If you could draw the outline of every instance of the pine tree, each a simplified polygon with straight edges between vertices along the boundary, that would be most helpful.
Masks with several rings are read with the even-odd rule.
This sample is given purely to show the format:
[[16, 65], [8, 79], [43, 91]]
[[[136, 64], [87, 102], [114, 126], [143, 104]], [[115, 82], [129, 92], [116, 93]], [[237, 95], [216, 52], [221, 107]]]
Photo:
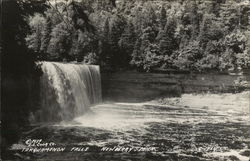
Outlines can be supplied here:
[[110, 40], [109, 38], [110, 52], [111, 64], [110, 64], [112, 68], [119, 68], [122, 62], [123, 62], [121, 53], [119, 49], [118, 43], [122, 34], [122, 33], [124, 29], [125, 23], [122, 17], [114, 16], [113, 18], [112, 16], [110, 27]]
[[155, 65], [153, 61], [152, 64], [148, 60], [149, 57], [147, 56], [154, 55], [158, 55], [158, 47], [155, 46], [154, 42], [155, 34], [152, 28], [150, 27], [146, 27], [148, 28], [144, 29], [142, 34], [136, 42], [132, 56], [131, 65], [135, 66], [136, 67], [140, 70], [149, 71], [152, 65], [154, 66]]
[[210, 0], [209, 3], [210, 1], [209, 8], [208, 6], [209, 10], [208, 13], [213, 14], [217, 17], [219, 16], [221, 4], [222, 2], [219, 0]]
[[144, 14], [143, 17], [144, 17], [143, 22], [143, 27], [144, 29], [148, 27], [149, 25], [155, 32], [157, 29], [157, 17], [154, 9], [151, 5], [153, 4], [148, 4], [150, 5], [144, 6], [145, 8]]
[[122, 66], [128, 66], [128, 64], [131, 58], [132, 53], [134, 49], [134, 47], [136, 40], [136, 36], [134, 26], [132, 23], [133, 22], [129, 22], [126, 26], [122, 35], [118, 43], [119, 45], [120, 50], [122, 58], [123, 61], [122, 61], [124, 65]]
[[101, 43], [99, 44], [102, 46], [99, 46], [101, 49], [100, 57], [101, 61], [101, 65], [103, 66], [107, 66], [107, 64], [110, 64], [110, 57], [109, 55], [110, 49], [109, 45], [110, 35], [109, 18], [106, 18], [104, 25], [102, 29], [101, 39]]
[[177, 49], [178, 49], [178, 45], [177, 41], [175, 37], [176, 23], [174, 19], [173, 18], [169, 18], [165, 27], [163, 31], [158, 36], [159, 41], [159, 45], [160, 51], [162, 55], [168, 55], [168, 56], [172, 55], [173, 51]]
[[165, 25], [167, 21], [167, 17], [166, 13], [167, 15], [165, 7], [162, 5], [160, 13], [161, 13], [160, 17], [160, 21], [161, 25], [160, 23], [161, 27], [160, 25], [161, 29], [164, 29]]
[[141, 40], [139, 37], [136, 41], [133, 52], [131, 56], [131, 59], [130, 64], [135, 67], [140, 71], [143, 70], [143, 56], [141, 52]]
[[131, 14], [133, 17], [134, 15], [133, 22], [133, 23], [135, 27], [135, 31], [137, 35], [140, 35], [142, 33], [143, 27], [143, 12], [142, 14], [141, 7], [143, 6], [139, 6], [139, 5], [134, 8], [132, 13]]
[[191, 5], [190, 20], [191, 20], [192, 30], [191, 37], [193, 40], [198, 36], [199, 32], [200, 20], [200, 16], [198, 12], [198, 6], [196, 0], [193, 0], [192, 4]]

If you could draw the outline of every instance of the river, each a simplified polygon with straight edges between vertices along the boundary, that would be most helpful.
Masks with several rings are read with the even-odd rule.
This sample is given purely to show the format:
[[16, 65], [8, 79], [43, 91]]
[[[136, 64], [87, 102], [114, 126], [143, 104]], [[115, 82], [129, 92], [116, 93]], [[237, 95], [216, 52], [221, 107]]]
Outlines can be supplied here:
[[[92, 111], [76, 118], [72, 121], [65, 121], [55, 124], [34, 125], [27, 128], [20, 141], [12, 146], [12, 152], [17, 154], [17, 160], [83, 160], [87, 160], [91, 161], [100, 160], [126, 161], [130, 160], [135, 161], [156, 160], [161, 161], [170, 160], [237, 160], [248, 161], [250, 153], [250, 138], [249, 91], [236, 94], [185, 94], [178, 98], [165, 98], [139, 103], [105, 102], [101, 104], [91, 107]], [[22, 149], [27, 148], [27, 139], [41, 139], [45, 143], [54, 143], [50, 146], [65, 148], [64, 152], [22, 152]], [[42, 148], [45, 146], [41, 144], [41, 146], [37, 145], [36, 148]]]

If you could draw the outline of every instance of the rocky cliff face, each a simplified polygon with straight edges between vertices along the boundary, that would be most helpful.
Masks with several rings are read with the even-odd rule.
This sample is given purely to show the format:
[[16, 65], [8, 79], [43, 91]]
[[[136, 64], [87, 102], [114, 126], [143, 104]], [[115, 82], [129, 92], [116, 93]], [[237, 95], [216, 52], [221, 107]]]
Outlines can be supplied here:
[[123, 101], [131, 101], [135, 102], [139, 101], [148, 100], [159, 97], [168, 97], [179, 96], [183, 93], [201, 93], [206, 92], [217, 93], [238, 92], [244, 90], [250, 89], [250, 83], [249, 85], [250, 75], [233, 75], [211, 74], [172, 74], [150, 73], [126, 72], [122, 73], [115, 73], [111, 74], [103, 73], [102, 76], [102, 82], [103, 94], [104, 100]]

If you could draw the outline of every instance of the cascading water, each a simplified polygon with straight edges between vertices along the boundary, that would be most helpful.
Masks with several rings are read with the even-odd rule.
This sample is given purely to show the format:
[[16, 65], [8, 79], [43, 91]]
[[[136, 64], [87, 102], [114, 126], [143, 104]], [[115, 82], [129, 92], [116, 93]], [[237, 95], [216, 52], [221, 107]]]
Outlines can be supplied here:
[[46, 62], [42, 62], [42, 67], [43, 75], [41, 78], [41, 107], [39, 111], [34, 114], [35, 122], [40, 122], [61, 121], [70, 120], [87, 112], [90, 110], [90, 106], [101, 102], [101, 80], [100, 75], [99, 66], [93, 65], [76, 64], [64, 63]]

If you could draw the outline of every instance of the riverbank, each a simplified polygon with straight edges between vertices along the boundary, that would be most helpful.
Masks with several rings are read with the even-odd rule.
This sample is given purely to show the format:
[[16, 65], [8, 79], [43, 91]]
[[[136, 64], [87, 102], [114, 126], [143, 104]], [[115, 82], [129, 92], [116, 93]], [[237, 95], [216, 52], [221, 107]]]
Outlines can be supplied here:
[[237, 93], [246, 90], [250, 89], [250, 74], [237, 75], [221, 74], [217, 73], [205, 74], [195, 74], [167, 73], [143, 73], [131, 71], [125, 71], [127, 72], [113, 73], [102, 73], [102, 84], [103, 96], [104, 100], [122, 101], [131, 102], [138, 102], [152, 99], [162, 97], [170, 97], [181, 96], [181, 94], [190, 93]]

